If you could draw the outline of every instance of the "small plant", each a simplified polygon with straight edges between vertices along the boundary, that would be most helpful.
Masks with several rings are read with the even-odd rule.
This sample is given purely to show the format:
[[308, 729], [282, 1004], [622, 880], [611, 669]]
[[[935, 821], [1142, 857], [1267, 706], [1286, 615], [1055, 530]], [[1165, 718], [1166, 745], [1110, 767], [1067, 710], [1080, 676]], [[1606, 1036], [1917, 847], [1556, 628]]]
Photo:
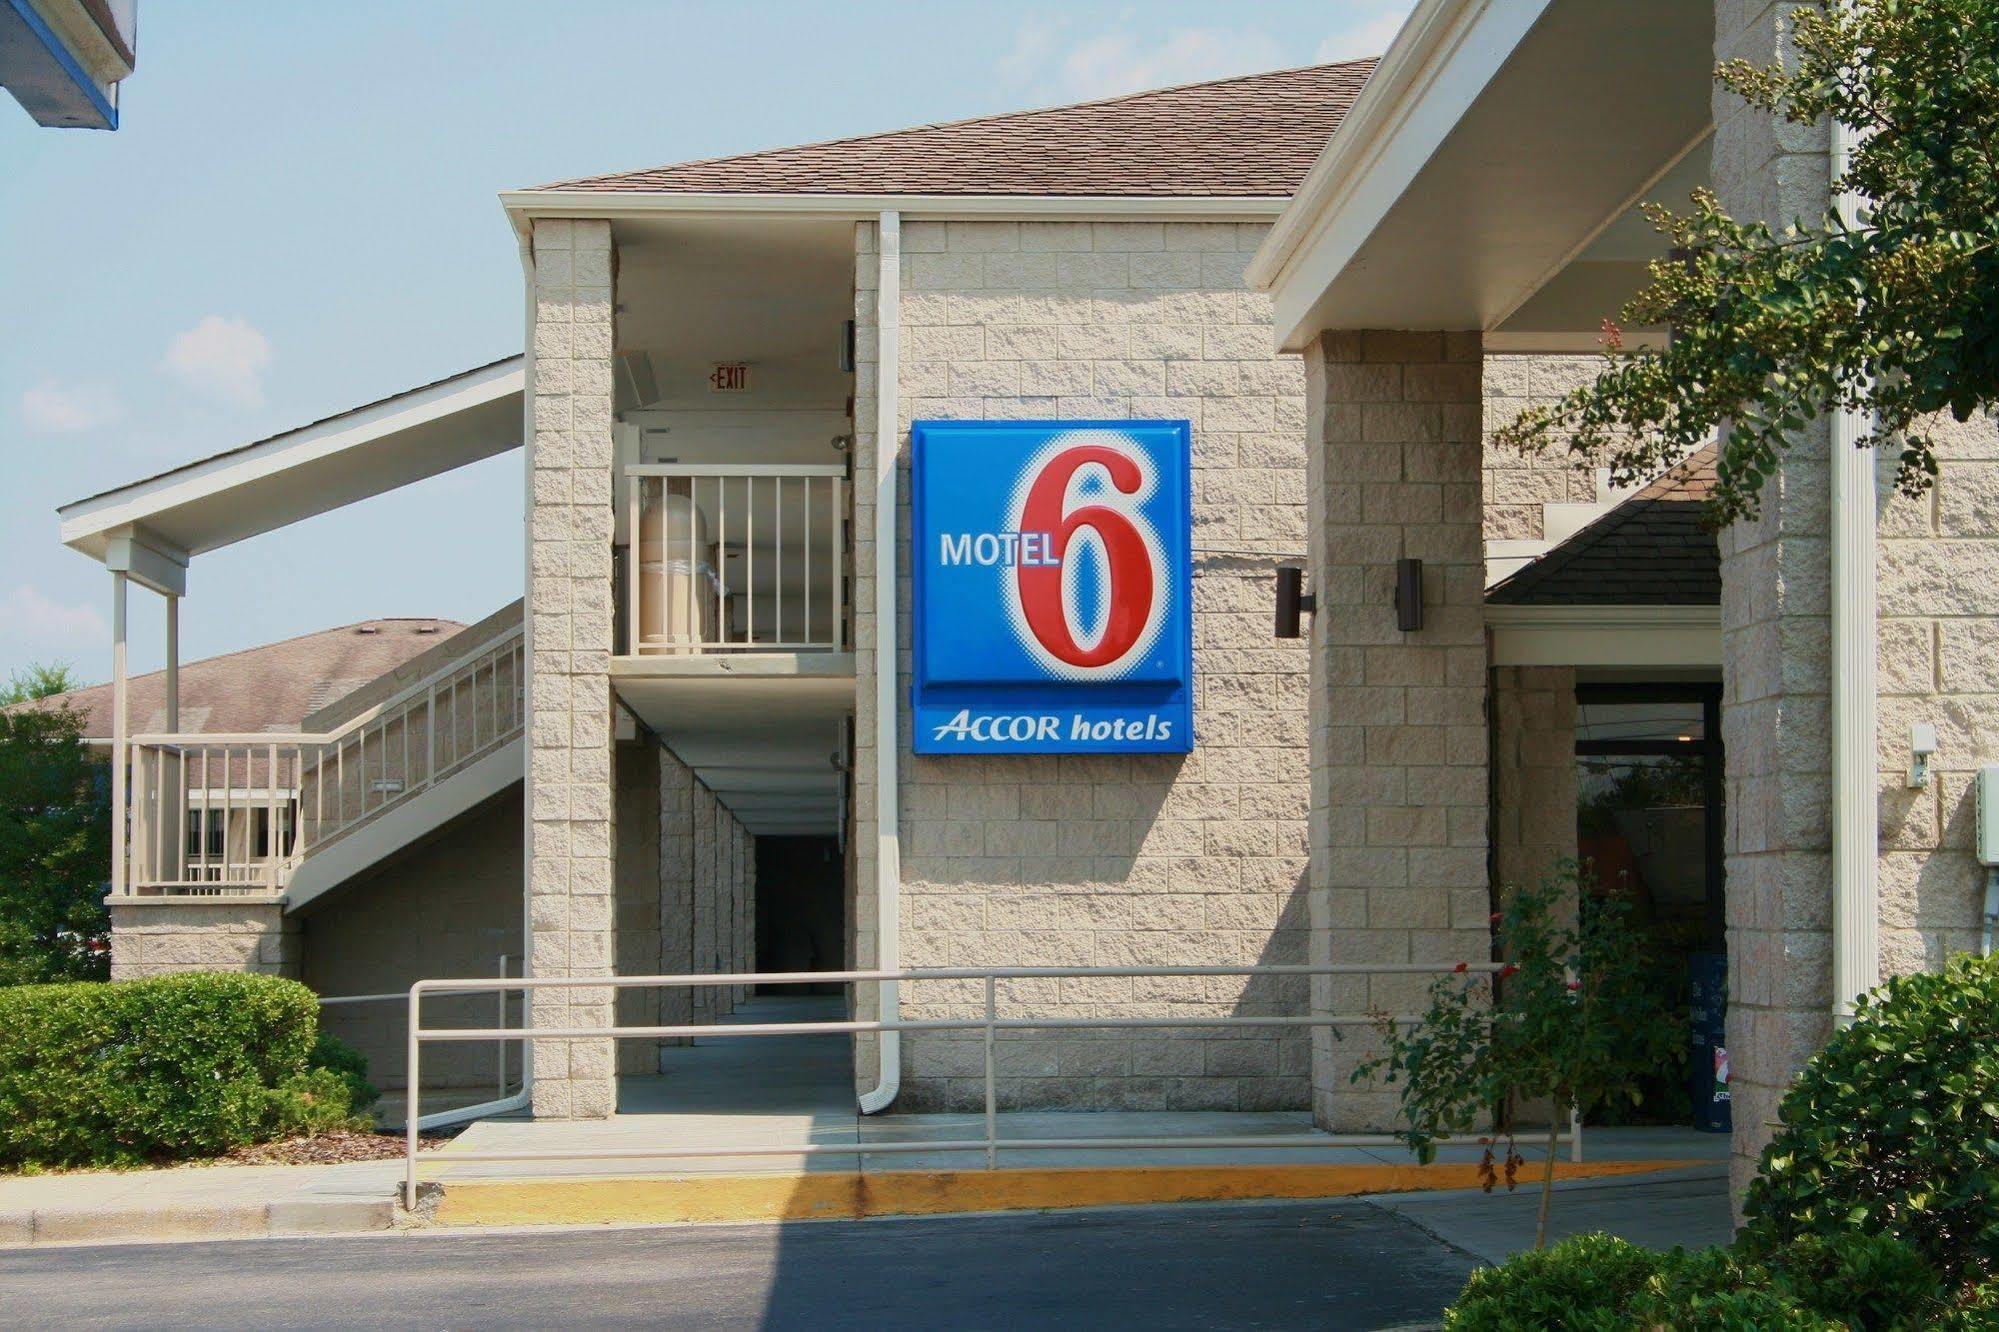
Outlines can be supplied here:
[[1999, 1279], [1999, 959], [1965, 954], [1941, 971], [1898, 977], [1860, 1000], [1854, 1020], [1807, 1064], [1780, 1104], [1781, 1129], [1765, 1150], [1745, 1202], [1744, 1240], [1755, 1252], [1776, 1252], [1810, 1238], [1834, 1239], [1857, 1231], [1895, 1236], [1917, 1249], [1952, 1287]]
[[[1399, 1086], [1406, 1126], [1400, 1135], [1423, 1162], [1433, 1161], [1438, 1140], [1472, 1132], [1496, 1110], [1521, 1101], [1543, 1100], [1589, 1113], [1613, 1101], [1640, 1099], [1639, 1081], [1683, 1055], [1686, 1037], [1684, 1016], [1649, 978], [1651, 963], [1630, 918], [1629, 902], [1617, 895], [1583, 897], [1577, 866], [1565, 861], [1539, 888], [1516, 892], [1495, 921], [1503, 968], [1489, 979], [1464, 963], [1430, 985], [1426, 1012], [1410, 1027], [1382, 1017], [1383, 1049], [1354, 1070], [1354, 1082], [1377, 1078]], [[1550, 1116], [1535, 1247], [1545, 1244], [1560, 1121]], [[1557, 902], [1581, 896], [1578, 925], [1558, 924], [1553, 916]], [[1509, 1132], [1506, 1139], [1505, 1182], [1512, 1188], [1520, 1161]], [[1488, 1189], [1496, 1178], [1490, 1146], [1484, 1166]]]

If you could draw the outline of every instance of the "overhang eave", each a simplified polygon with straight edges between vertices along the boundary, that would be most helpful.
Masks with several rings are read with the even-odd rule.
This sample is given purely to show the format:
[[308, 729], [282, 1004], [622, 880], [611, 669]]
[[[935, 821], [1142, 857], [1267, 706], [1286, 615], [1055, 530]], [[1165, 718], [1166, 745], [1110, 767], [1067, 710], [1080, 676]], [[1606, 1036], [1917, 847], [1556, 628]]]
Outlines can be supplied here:
[[[1707, 4], [1604, 5], [1600, 0], [1423, 0], [1249, 268], [1251, 283], [1272, 293], [1278, 343], [1299, 351], [1323, 331], [1370, 328], [1505, 331], [1509, 319], [1576, 261], [1622, 261], [1626, 286], [1643, 273], [1642, 254], [1602, 255], [1598, 243], [1656, 190], [1681, 184], [1680, 164], [1694, 160], [1711, 131], [1712, 7]], [[1578, 284], [1574, 309], [1537, 308], [1523, 348], [1542, 335], [1552, 346], [1595, 327], [1621, 303], [1620, 294], [1593, 282]]]

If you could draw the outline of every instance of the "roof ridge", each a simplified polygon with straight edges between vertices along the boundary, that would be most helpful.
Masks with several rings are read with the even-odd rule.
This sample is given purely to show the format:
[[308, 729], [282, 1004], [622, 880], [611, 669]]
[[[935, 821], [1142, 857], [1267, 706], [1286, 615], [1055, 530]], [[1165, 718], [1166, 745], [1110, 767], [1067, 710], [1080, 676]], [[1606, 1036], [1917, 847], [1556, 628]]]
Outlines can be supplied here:
[[685, 160], [623, 170], [610, 171], [529, 187], [536, 190], [562, 189], [653, 172], [747, 161], [783, 153], [863, 143], [898, 135], [992, 123], [1117, 104], [1196, 89], [1362, 65], [1371, 67], [1379, 61], [1378, 55], [1334, 62], [1316, 63], [1138, 90], [1107, 97], [907, 125], [882, 130]]

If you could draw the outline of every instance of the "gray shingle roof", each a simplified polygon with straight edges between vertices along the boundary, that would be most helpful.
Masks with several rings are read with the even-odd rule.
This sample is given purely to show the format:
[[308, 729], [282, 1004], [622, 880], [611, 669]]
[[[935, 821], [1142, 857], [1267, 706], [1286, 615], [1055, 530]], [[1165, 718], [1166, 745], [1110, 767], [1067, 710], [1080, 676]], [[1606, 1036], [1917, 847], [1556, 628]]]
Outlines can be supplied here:
[[[181, 665], [181, 731], [201, 733], [258, 733], [295, 730], [321, 699], [341, 695], [366, 684], [459, 631], [463, 626], [451, 620], [388, 618], [360, 622]], [[108, 739], [113, 731], [112, 686], [100, 683], [19, 707], [69, 706], [85, 714], [87, 738]], [[165, 673], [155, 672], [130, 679], [128, 713], [134, 734], [165, 729]]]
[[1620, 505], [1491, 588], [1486, 595], [1487, 603], [1518, 605], [1716, 605], [1720, 594], [1719, 553], [1715, 535], [1705, 527], [1706, 504], [1715, 483], [1715, 449], [1711, 445], [1698, 450]]
[[935, 124], [865, 136], [565, 181], [538, 188], [564, 191], [654, 193], [1040, 195], [1189, 197], [1286, 197], [1294, 192], [1357, 95], [1376, 61], [1368, 59], [1218, 80], [1072, 105]]

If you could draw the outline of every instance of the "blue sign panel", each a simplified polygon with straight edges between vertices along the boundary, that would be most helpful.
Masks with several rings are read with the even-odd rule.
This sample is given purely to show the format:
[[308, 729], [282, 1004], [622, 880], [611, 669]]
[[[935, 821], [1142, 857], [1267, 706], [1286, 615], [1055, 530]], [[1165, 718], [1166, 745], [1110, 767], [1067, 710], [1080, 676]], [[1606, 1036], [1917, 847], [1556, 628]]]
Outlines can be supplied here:
[[917, 421], [912, 428], [914, 591], [914, 750], [923, 754], [1184, 753], [1192, 750], [1189, 425], [1186, 421], [1031, 422], [1023, 421]]

